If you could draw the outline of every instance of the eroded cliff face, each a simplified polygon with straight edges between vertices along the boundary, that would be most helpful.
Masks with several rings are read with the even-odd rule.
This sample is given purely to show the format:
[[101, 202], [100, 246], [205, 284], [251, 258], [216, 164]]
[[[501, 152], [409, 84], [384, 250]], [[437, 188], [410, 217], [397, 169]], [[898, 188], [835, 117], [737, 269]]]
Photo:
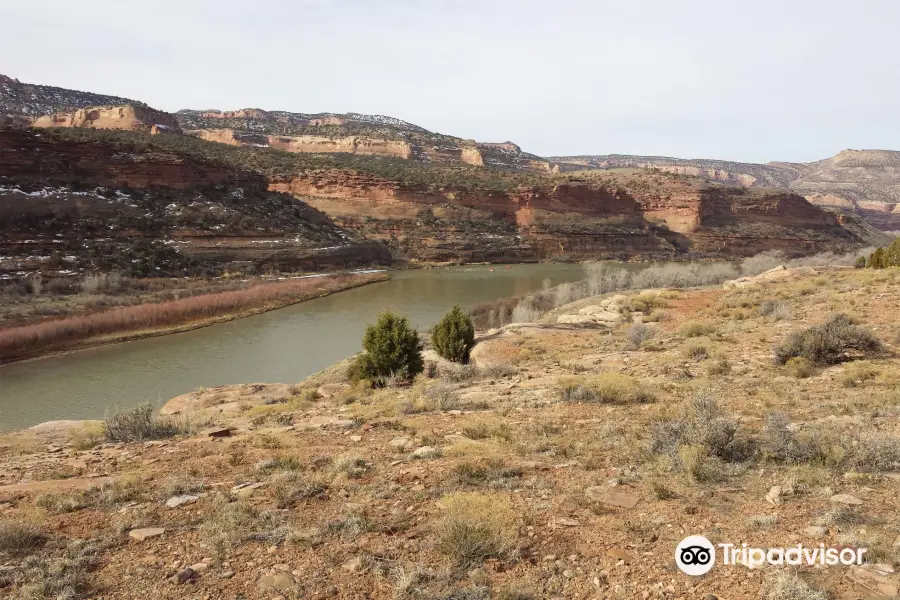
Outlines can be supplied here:
[[177, 132], [181, 131], [177, 121], [172, 115], [145, 107], [132, 105], [86, 108], [40, 116], [32, 121], [31, 126], [40, 128], [51, 127], [83, 127], [101, 129], [115, 129], [156, 133], [162, 131]]
[[272, 192], [262, 175], [176, 153], [140, 152], [109, 142], [80, 142], [60, 138], [58, 132], [0, 131], [0, 250], [5, 258], [0, 263], [0, 276], [38, 271], [71, 274], [84, 270], [117, 271], [138, 276], [218, 273], [225, 269], [256, 272], [268, 270], [314, 270], [390, 263], [390, 254], [382, 243], [358, 240], [353, 234], [336, 226], [327, 216], [289, 195]]
[[506, 192], [479, 192], [447, 189], [429, 192], [407, 188], [390, 181], [336, 170], [270, 183], [270, 189], [294, 193], [345, 227], [368, 237], [386, 241], [399, 259], [441, 261], [563, 260], [746, 256], [768, 249], [779, 249], [792, 256], [827, 250], [848, 250], [870, 242], [857, 230], [848, 230], [837, 215], [820, 209], [796, 194], [676, 183], [664, 189], [647, 190], [643, 185], [600, 186], [578, 181], [562, 183], [546, 189], [518, 189]]

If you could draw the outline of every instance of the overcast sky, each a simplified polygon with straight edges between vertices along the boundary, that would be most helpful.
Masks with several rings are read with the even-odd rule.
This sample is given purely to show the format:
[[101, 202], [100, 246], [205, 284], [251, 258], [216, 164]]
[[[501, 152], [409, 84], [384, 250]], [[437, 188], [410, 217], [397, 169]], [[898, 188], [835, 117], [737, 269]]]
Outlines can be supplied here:
[[161, 109], [254, 107], [302, 112], [357, 112], [391, 115], [439, 132], [484, 141], [515, 141], [528, 151], [543, 155], [620, 153], [719, 158], [757, 162], [818, 160], [846, 148], [900, 148], [900, 0], [678, 0], [216, 0], [78, 0], [0, 0], [0, 71], [19, 80], [131, 97]]

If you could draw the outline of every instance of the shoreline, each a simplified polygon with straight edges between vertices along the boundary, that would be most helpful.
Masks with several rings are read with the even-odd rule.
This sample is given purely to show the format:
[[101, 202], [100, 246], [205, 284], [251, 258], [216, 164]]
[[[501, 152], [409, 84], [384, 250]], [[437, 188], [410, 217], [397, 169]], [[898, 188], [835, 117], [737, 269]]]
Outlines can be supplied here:
[[[349, 274], [361, 276], [358, 280], [345, 282], [333, 288], [315, 290], [296, 297], [277, 300], [235, 311], [173, 325], [141, 330], [132, 329], [105, 335], [92, 337], [72, 342], [71, 347], [59, 348], [15, 359], [0, 359], [0, 369], [6, 365], [23, 363], [61, 356], [95, 348], [190, 331], [263, 313], [370, 284], [388, 281], [390, 278], [389, 271], [365, 271]], [[308, 276], [304, 278], [319, 278], [326, 279], [332, 275], [347, 275], [347, 273], [334, 273]]]

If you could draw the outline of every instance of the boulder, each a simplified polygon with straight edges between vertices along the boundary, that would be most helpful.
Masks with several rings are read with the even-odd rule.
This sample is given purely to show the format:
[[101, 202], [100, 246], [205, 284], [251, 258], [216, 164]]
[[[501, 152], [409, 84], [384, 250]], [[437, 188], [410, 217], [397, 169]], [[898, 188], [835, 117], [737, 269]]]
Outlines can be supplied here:
[[137, 529], [134, 529], [128, 532], [129, 537], [137, 541], [143, 541], [155, 537], [161, 536], [165, 532], [165, 528], [141, 528]]

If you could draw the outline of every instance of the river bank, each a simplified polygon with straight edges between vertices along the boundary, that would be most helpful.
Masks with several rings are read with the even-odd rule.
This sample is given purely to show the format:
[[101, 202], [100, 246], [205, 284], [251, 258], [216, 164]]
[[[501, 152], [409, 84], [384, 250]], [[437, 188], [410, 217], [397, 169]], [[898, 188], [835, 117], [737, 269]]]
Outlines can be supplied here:
[[364, 285], [389, 279], [387, 272], [367, 272], [304, 276], [259, 283], [248, 288], [197, 295], [186, 298], [124, 307], [0, 330], [0, 364], [29, 360], [105, 345], [183, 332], [266, 312]]

